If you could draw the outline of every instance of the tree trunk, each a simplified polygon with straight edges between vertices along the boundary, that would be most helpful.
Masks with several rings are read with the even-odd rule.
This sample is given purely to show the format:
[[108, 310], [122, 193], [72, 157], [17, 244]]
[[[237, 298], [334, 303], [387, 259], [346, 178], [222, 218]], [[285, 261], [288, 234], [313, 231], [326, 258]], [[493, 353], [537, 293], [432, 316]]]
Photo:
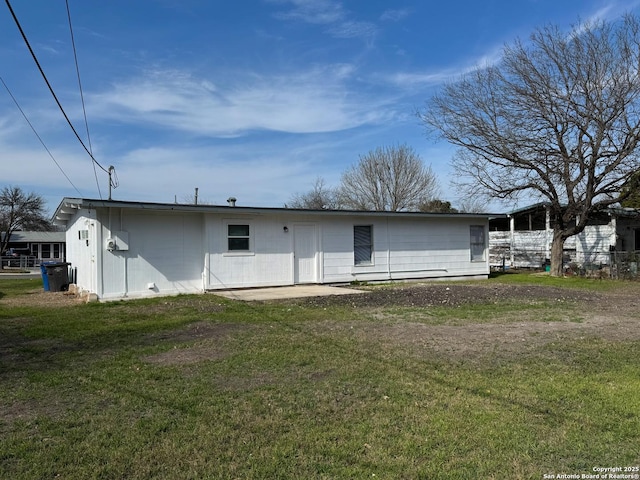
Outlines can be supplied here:
[[565, 239], [561, 230], [553, 230], [553, 237], [551, 249], [550, 268], [550, 275], [553, 276], [559, 277], [563, 276], [563, 251]]

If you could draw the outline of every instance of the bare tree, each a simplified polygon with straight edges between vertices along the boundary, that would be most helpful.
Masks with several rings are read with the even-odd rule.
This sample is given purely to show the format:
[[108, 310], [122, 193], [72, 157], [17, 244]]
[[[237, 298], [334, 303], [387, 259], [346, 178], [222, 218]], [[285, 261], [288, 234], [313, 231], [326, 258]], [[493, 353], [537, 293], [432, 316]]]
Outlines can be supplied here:
[[473, 197], [469, 196], [459, 202], [459, 211], [463, 213], [487, 213], [487, 204], [483, 201], [481, 197]]
[[34, 193], [25, 194], [20, 187], [4, 187], [0, 192], [0, 230], [1, 234], [0, 251], [6, 251], [13, 233], [18, 230], [48, 231], [53, 229], [52, 225], [45, 216], [45, 202], [42, 197]]
[[290, 200], [285, 206], [287, 208], [295, 208], [321, 210], [324, 209], [340, 209], [341, 207], [336, 189], [327, 186], [323, 177], [317, 177], [313, 186], [312, 190], [306, 193], [297, 193], [292, 196]]
[[411, 148], [405, 145], [385, 147], [379, 147], [360, 157], [359, 162], [347, 170], [342, 176], [340, 190], [340, 199], [345, 208], [360, 210], [391, 211], [418, 211], [421, 205], [436, 197], [439, 191], [437, 179], [430, 166], [425, 166], [419, 155]]
[[426, 108], [420, 115], [426, 126], [460, 149], [453, 162], [459, 176], [466, 179], [459, 185], [470, 193], [483, 191], [493, 198], [512, 200], [525, 193], [549, 202], [553, 231], [551, 258], [551, 275], [562, 276], [562, 253], [565, 240], [583, 230], [594, 213], [622, 200], [619, 195], [623, 185], [639, 167], [637, 148], [640, 137], [640, 23], [629, 14], [619, 21], [580, 24], [569, 34], [551, 26], [536, 30], [527, 45], [520, 41], [504, 48], [501, 62], [469, 73], [457, 82], [449, 84], [427, 102]]

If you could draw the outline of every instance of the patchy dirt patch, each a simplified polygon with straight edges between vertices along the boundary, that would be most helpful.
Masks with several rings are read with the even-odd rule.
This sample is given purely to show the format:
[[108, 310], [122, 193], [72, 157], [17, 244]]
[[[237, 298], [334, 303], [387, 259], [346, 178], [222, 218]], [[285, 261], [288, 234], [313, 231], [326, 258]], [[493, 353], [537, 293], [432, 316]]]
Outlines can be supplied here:
[[521, 322], [502, 324], [432, 325], [408, 322], [374, 325], [370, 324], [357, 326], [354, 335], [363, 341], [376, 343], [382, 347], [393, 348], [400, 347], [422, 357], [428, 356], [445, 357], [453, 360], [476, 362], [488, 356], [498, 359], [508, 359], [532, 353], [539, 353], [541, 348], [556, 344], [558, 350], [562, 350], [563, 343], [568, 340], [599, 338], [611, 341], [640, 341], [640, 322], [636, 319], [628, 319], [604, 317], [595, 315], [581, 323], [567, 322]]
[[392, 306], [415, 307], [451, 306], [479, 303], [499, 303], [511, 299], [551, 300], [556, 301], [592, 301], [598, 298], [600, 294], [560, 288], [519, 285], [492, 284], [488, 285], [448, 284], [406, 284], [389, 287], [380, 287], [372, 289], [366, 294], [361, 295], [317, 297], [301, 300], [300, 304], [321, 307], [332, 305], [341, 305], [357, 307], [387, 307]]
[[[541, 286], [493, 284], [488, 285], [448, 284], [408, 284], [397, 286], [371, 289], [368, 294], [345, 297], [319, 297], [298, 301], [300, 305], [323, 307], [339, 305], [359, 309], [375, 320], [328, 327], [334, 330], [344, 329], [344, 335], [351, 335], [356, 340], [390, 349], [402, 348], [418, 356], [444, 357], [458, 361], [477, 361], [488, 356], [506, 359], [538, 351], [545, 346], [557, 344], [559, 350], [565, 340], [599, 338], [611, 341], [640, 340], [640, 285], [632, 284], [611, 292], [597, 292]], [[477, 304], [515, 304], [514, 309], [495, 313], [495, 317], [476, 321], [472, 319], [440, 321], [430, 315], [430, 307], [455, 307]], [[528, 305], [547, 305], [539, 309], [518, 308], [517, 304]]]
[[40, 288], [29, 291], [24, 295], [0, 298], [0, 305], [5, 305], [14, 307], [19, 306], [32, 306], [58, 308], [79, 303], [82, 301], [80, 297], [70, 292], [48, 292]]
[[[178, 365], [186, 365], [204, 361], [222, 359], [230, 354], [225, 340], [240, 331], [247, 330], [250, 326], [235, 324], [216, 324], [204, 322], [198, 322], [176, 331], [160, 332], [149, 336], [148, 341], [177, 344], [170, 350], [156, 354], [143, 357], [142, 360], [148, 363], [167, 366]], [[195, 341], [195, 344], [188, 346], [179, 345]]]

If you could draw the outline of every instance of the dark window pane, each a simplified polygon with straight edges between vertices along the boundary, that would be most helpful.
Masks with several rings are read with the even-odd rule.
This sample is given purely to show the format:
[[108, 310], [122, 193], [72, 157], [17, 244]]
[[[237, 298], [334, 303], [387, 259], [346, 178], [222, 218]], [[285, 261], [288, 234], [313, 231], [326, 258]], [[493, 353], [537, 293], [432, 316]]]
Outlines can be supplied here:
[[228, 241], [228, 250], [232, 251], [233, 250], [241, 250], [248, 251], [249, 249], [249, 238], [229, 238]]
[[240, 237], [244, 236], [248, 237], [249, 235], [249, 225], [228, 225], [228, 236], [233, 237]]
[[354, 226], [354, 261], [355, 265], [368, 264], [372, 261], [372, 226]]

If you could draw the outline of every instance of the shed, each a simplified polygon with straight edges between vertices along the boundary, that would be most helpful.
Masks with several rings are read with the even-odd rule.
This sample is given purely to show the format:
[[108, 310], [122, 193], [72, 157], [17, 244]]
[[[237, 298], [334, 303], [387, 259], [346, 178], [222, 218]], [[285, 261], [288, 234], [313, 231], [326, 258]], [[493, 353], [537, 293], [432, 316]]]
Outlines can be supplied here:
[[76, 271], [75, 277], [78, 289], [95, 295], [102, 300], [202, 292], [221, 289], [294, 285], [307, 283], [330, 284], [415, 279], [481, 279], [489, 276], [488, 234], [490, 214], [457, 214], [328, 210], [308, 210], [281, 208], [170, 204], [72, 198], [63, 198], [52, 220], [66, 230], [67, 260]]

